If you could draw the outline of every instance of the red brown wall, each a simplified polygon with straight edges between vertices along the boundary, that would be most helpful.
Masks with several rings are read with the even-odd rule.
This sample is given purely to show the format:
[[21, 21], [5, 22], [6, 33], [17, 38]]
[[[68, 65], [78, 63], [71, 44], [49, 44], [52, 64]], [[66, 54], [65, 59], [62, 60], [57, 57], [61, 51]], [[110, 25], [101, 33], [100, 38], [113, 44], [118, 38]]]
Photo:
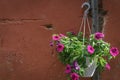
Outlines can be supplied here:
[[[53, 33], [57, 33], [69, 31], [76, 31], [78, 30], [81, 18], [81, 3], [83, 3], [83, 1], [77, 0], [30, 0], [0, 0], [0, 80], [66, 80], [66, 78], [64, 72], [64, 67], [56, 57], [55, 54], [56, 53], [52, 54], [52, 50], [50, 46], [49, 45], [50, 40]], [[53, 28], [52, 30], [48, 29], [44, 26], [42, 26], [47, 24], [53, 24]]]
[[[106, 36], [105, 35], [105, 40], [109, 42], [110, 44], [111, 42], [111, 45], [119, 48], [120, 51], [120, 19], [119, 21], [120, 17], [120, 0], [103, 0], [104, 2], [104, 7], [107, 11], [108, 9], [108, 15], [106, 17], [106, 24], [104, 28], [105, 28], [104, 32]], [[116, 59], [111, 60], [110, 64], [111, 66], [111, 70], [109, 71], [104, 71], [102, 74], [102, 79], [100, 80], [120, 80], [120, 55], [116, 57]]]
[[[66, 80], [65, 74], [64, 71], [65, 68], [56, 57], [55, 53], [53, 53], [52, 48], [48, 46], [50, 41], [52, 33], [64, 33], [67, 31], [73, 31], [77, 32], [79, 28], [81, 19], [82, 12], [81, 9], [81, 4], [85, 1], [83, 0], [0, 0], [0, 80]], [[105, 29], [106, 40], [107, 40], [113, 44], [111, 45], [118, 46], [120, 49], [119, 26], [120, 25], [119, 18], [119, 13], [120, 13], [119, 9], [120, 5], [119, 0], [105, 0], [104, 3], [105, 8], [109, 11], [109, 13], [107, 17], [107, 23]], [[104, 71], [102, 74], [102, 80], [117, 80], [119, 79], [120, 65], [119, 61], [120, 57], [119, 55], [115, 60], [111, 61], [111, 67], [112, 67], [111, 71]], [[46, 25], [47, 24], [53, 24], [53, 28], [49, 29], [42, 25]], [[80, 78], [83, 80], [90, 80], [90, 78]]]

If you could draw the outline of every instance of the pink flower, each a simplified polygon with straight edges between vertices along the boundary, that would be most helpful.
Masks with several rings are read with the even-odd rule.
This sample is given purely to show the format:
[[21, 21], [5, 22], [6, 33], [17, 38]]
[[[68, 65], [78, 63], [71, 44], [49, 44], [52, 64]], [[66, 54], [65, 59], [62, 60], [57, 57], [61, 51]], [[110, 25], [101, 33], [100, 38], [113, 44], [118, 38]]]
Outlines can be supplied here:
[[62, 52], [64, 48], [64, 45], [59, 43], [57, 46], [57, 50], [58, 52]]
[[71, 73], [70, 77], [71, 77], [72, 80], [79, 80], [79, 75], [76, 73]]
[[63, 34], [59, 34], [60, 37], [67, 37]]
[[77, 61], [74, 61], [73, 63], [73, 67], [77, 70], [81, 69], [80, 68], [80, 67]]
[[118, 49], [114, 47], [113, 46], [110, 50], [110, 54], [114, 57], [116, 57], [119, 53]]
[[110, 68], [111, 68], [109, 64], [107, 63], [105, 67], [106, 67], [106, 69], [110, 70]]
[[60, 37], [58, 35], [54, 35], [53, 34], [52, 39], [56, 41], [60, 40]]
[[95, 39], [98, 40], [103, 38], [104, 36], [104, 34], [102, 33], [99, 32], [95, 33]]
[[66, 73], [68, 74], [71, 73], [71, 66], [68, 64], [67, 64], [65, 72]]
[[87, 47], [87, 51], [91, 54], [93, 54], [95, 50], [94, 49], [91, 45], [88, 45]]

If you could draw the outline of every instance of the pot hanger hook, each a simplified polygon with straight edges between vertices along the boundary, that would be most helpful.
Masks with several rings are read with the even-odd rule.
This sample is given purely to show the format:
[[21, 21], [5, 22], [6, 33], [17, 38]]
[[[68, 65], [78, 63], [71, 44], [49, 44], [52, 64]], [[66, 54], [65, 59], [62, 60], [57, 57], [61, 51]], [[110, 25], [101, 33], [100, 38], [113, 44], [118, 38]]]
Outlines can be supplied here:
[[86, 14], [88, 14], [90, 7], [90, 6], [89, 2], [84, 2], [81, 7], [84, 8], [82, 7], [87, 6], [87, 9], [83, 12]]

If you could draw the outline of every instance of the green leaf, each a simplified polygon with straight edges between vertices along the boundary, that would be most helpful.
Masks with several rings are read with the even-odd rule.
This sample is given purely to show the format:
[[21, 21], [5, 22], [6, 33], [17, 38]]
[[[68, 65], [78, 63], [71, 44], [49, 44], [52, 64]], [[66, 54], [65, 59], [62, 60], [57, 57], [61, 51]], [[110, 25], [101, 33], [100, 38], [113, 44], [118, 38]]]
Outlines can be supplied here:
[[111, 60], [113, 58], [110, 54], [108, 57], [108, 60]]
[[101, 57], [99, 60], [100, 61], [100, 65], [103, 67], [104, 67], [106, 63], [107, 63], [105, 59]]
[[74, 36], [72, 32], [67, 32], [66, 35], [71, 38], [71, 37], [75, 36], [75, 34]]
[[84, 68], [80, 68], [79, 73], [79, 75], [84, 76], [85, 69]]

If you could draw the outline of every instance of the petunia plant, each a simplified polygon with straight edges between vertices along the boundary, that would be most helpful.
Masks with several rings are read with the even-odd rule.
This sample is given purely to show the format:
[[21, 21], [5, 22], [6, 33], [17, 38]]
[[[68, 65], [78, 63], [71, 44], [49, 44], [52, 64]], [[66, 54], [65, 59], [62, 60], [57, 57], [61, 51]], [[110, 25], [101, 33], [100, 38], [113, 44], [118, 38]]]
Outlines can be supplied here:
[[70, 80], [79, 80], [80, 75], [81, 76], [84, 76], [86, 71], [85, 71], [89, 66], [87, 62], [88, 59], [89, 61], [89, 63], [94, 63], [92, 62], [96, 63], [96, 65], [100, 70], [104, 70], [105, 68], [109, 70], [110, 70], [110, 67], [109, 62], [111, 59], [116, 57], [119, 53], [118, 49], [115, 47], [111, 47], [110, 44], [104, 41], [103, 42], [104, 34], [100, 32], [96, 32], [95, 34], [91, 34], [89, 37], [83, 38], [83, 35], [81, 31], [80, 33], [76, 35], [75, 33], [71, 32], [67, 32], [67, 34], [66, 35], [60, 34], [53, 34], [52, 38], [52, 42], [50, 42], [50, 46], [55, 47], [57, 52], [59, 53], [57, 54], [59, 59], [62, 63], [66, 65], [65, 73], [68, 75], [69, 79]]

